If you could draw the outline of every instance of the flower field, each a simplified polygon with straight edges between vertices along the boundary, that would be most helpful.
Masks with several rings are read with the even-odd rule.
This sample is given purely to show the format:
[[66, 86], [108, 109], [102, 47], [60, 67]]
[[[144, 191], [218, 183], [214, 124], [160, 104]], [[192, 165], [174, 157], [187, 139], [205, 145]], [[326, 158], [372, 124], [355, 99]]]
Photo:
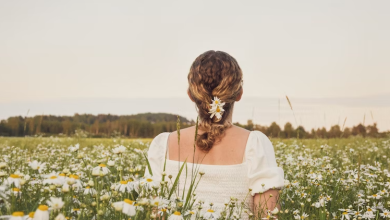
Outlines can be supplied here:
[[[176, 188], [176, 177], [166, 176], [158, 180], [153, 178], [152, 172], [144, 175], [147, 165], [146, 154], [150, 140], [69, 138], [25, 138], [0, 138], [0, 219], [36, 219], [40, 220], [57, 219], [103, 220], [130, 219], [166, 219], [170, 220], [193, 219], [239, 219], [245, 215], [256, 220], [256, 215], [246, 206], [233, 198], [226, 202], [226, 209], [218, 212], [196, 195], [196, 185], [206, 173], [194, 172], [193, 179], [189, 179], [194, 187], [187, 192], [178, 194]], [[281, 193], [279, 201], [281, 209], [270, 210], [263, 218], [294, 219], [390, 219], [390, 171], [390, 139], [375, 139], [353, 138], [354, 139], [280, 140], [272, 139], [279, 166], [283, 168], [285, 173], [285, 186]]]

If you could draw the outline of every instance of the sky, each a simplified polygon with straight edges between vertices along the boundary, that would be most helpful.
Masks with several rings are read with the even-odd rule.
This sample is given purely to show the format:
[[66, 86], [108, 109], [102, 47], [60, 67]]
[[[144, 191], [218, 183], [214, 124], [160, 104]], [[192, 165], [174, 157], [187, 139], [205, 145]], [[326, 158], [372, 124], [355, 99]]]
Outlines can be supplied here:
[[[111, 1], [95, 0], [87, 1], [14, 0], [0, 2], [0, 120], [15, 115], [25, 115], [28, 109], [30, 115], [44, 114], [69, 115], [76, 113], [93, 113], [132, 114], [142, 112], [170, 112], [194, 119], [196, 115], [193, 105], [186, 97], [187, 77], [190, 66], [197, 56], [208, 50], [222, 50], [236, 58], [244, 73], [244, 95], [241, 103], [237, 104], [233, 119], [242, 122], [252, 118], [255, 122], [266, 124], [275, 121], [285, 122], [290, 121], [310, 127], [329, 126], [333, 123], [338, 123], [348, 117], [347, 125], [377, 122], [380, 130], [390, 130], [390, 27], [390, 1], [384, 0], [368, 1], [364, 0], [292, 1], [168, 1]], [[285, 99], [287, 94], [290, 98], [298, 116], [294, 118]]]

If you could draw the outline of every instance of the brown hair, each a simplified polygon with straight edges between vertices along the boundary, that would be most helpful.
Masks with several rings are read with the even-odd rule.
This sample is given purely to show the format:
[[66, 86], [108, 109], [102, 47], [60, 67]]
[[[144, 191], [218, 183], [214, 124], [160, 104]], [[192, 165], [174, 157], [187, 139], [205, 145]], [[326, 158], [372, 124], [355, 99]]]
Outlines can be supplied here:
[[[225, 120], [231, 113], [235, 101], [237, 97], [241, 92], [242, 86], [242, 72], [237, 62], [233, 57], [226, 53], [221, 51], [215, 51], [211, 50], [202, 54], [196, 58], [191, 67], [188, 75], [189, 89], [188, 87], [189, 94], [194, 101], [198, 109], [199, 119], [200, 119], [199, 128], [205, 132], [197, 137], [196, 145], [203, 151], [207, 152], [211, 149], [215, 142], [221, 138], [225, 133], [225, 129], [232, 126], [231, 122]], [[219, 121], [216, 116], [210, 119], [210, 105], [215, 96], [225, 103], [223, 107], [225, 111], [222, 115], [222, 117]]]

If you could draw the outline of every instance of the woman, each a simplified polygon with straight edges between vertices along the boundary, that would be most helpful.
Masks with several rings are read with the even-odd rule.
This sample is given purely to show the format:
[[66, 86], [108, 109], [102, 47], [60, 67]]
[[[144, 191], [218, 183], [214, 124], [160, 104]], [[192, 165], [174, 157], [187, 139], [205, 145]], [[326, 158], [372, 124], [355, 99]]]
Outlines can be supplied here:
[[[235, 103], [241, 99], [243, 92], [242, 81], [242, 72], [236, 60], [227, 53], [220, 51], [207, 51], [196, 58], [191, 67], [188, 76], [188, 96], [196, 104], [199, 120], [198, 134], [194, 148], [194, 142], [195, 126], [180, 130], [180, 143], [177, 132], [165, 132], [158, 135], [152, 142], [148, 152], [148, 158], [154, 175], [157, 179], [161, 178], [166, 160], [165, 175], [177, 176], [179, 168], [185, 159], [189, 166], [200, 166], [200, 171], [205, 172], [196, 190], [196, 198], [206, 201], [205, 205], [212, 203], [211, 208], [217, 212], [225, 206], [226, 201], [233, 197], [245, 202], [255, 213], [254, 208], [262, 204], [261, 211], [265, 212], [274, 210], [278, 196], [278, 189], [284, 186], [284, 171], [276, 163], [273, 146], [269, 139], [259, 131], [249, 131], [232, 124], [232, 115]], [[179, 192], [183, 191], [185, 184], [188, 191], [189, 181], [185, 181], [186, 175], [182, 173], [179, 183]]]

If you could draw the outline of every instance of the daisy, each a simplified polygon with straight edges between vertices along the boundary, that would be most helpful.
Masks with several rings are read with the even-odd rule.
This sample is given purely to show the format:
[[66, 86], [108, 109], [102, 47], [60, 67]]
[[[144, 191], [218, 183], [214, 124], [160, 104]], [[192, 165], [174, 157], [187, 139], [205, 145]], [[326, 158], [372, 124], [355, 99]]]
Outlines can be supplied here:
[[92, 195], [96, 194], [97, 191], [93, 188], [92, 188], [89, 186], [87, 186], [84, 191], [85, 196], [86, 195], [88, 194]]
[[156, 197], [152, 199], [151, 200], [151, 205], [156, 206], [159, 208], [164, 207], [166, 207], [169, 203], [170, 202], [166, 199], [160, 197]]
[[342, 213], [342, 217], [341, 220], [344, 220], [344, 218], [348, 220], [350, 219], [349, 213], [345, 211]]
[[11, 190], [14, 194], [16, 196], [21, 194], [22, 193], [19, 188], [12, 188], [12, 190]]
[[112, 203], [112, 208], [113, 206], [116, 211], [123, 211], [121, 212], [129, 216], [134, 216], [136, 213], [136, 207], [134, 205], [134, 201], [133, 201], [129, 199], [124, 199], [124, 201], [123, 201]]
[[66, 220], [66, 218], [61, 212], [57, 217], [56, 216], [54, 220]]
[[220, 105], [218, 106], [222, 106], [226, 103], [222, 103], [222, 102], [218, 97], [214, 97], [213, 101], [212, 99], [212, 104], [210, 104], [212, 107]]
[[46, 165], [46, 163], [41, 163], [36, 160], [33, 160], [35, 161], [29, 163], [29, 165], [33, 170], [37, 170], [40, 174], [42, 170], [45, 169]]
[[168, 217], [168, 220], [184, 220], [183, 216], [181, 214], [179, 211], [175, 211], [172, 215]]
[[20, 186], [20, 176], [17, 174], [11, 174], [7, 179], [7, 183], [10, 185], [14, 184], [15, 187], [19, 188]]
[[126, 181], [120, 181], [120, 183], [115, 186], [115, 190], [117, 191], [124, 192], [131, 192], [134, 188], [134, 186], [132, 182]]
[[63, 185], [67, 184], [72, 185], [73, 188], [78, 188], [76, 189], [82, 188], [82, 182], [80, 180], [78, 175], [72, 174], [66, 179], [66, 183]]
[[107, 165], [111, 167], [115, 165], [115, 161], [113, 160], [108, 160]]
[[361, 211], [353, 211], [349, 213], [352, 214], [354, 218], [357, 218], [362, 216], [363, 215], [359, 212]]
[[165, 207], [161, 208], [158, 210], [158, 212], [159, 216], [163, 216], [165, 212], [166, 214], [167, 212], [167, 208]]
[[203, 218], [208, 219], [218, 219], [220, 217], [219, 213], [215, 212], [213, 209], [209, 209], [203, 214]]
[[34, 220], [34, 218], [35, 212], [30, 212], [26, 220]]
[[107, 168], [105, 164], [100, 164], [100, 165], [94, 168], [93, 167], [92, 174], [92, 175], [97, 176], [103, 176], [111, 172], [110, 171], [108, 168]]
[[62, 200], [62, 198], [59, 198], [51, 197], [49, 201], [47, 201], [47, 203], [53, 210], [57, 210], [61, 209], [64, 205], [65, 204]]
[[43, 183], [44, 184], [62, 185], [63, 185], [65, 181], [62, 177], [61, 180], [56, 173], [52, 173], [48, 175], [47, 174], [47, 179], [44, 180]]
[[384, 209], [382, 213], [380, 213], [380, 217], [381, 216], [385, 218], [390, 218], [390, 214], [389, 210]]
[[189, 210], [185, 212], [184, 216], [192, 215], [190, 216], [192, 216], [196, 214], [196, 211], [194, 210]]
[[371, 198], [380, 199], [382, 196], [379, 194], [374, 194], [371, 196], [367, 196], [367, 198]]
[[49, 220], [49, 217], [48, 206], [44, 205], [39, 205], [39, 206], [35, 213], [34, 214], [34, 218], [32, 219], [37, 220]]
[[213, 106], [210, 110], [209, 113], [211, 114], [210, 118], [213, 118], [215, 114], [215, 116], [218, 118], [216, 119], [221, 119], [222, 115], [223, 112], [225, 111], [222, 106], [218, 105], [215, 105], [217, 106]]
[[134, 216], [136, 214], [136, 210], [134, 205], [134, 201], [133, 201], [129, 199], [124, 199], [123, 209], [122, 212], [127, 215], [130, 216]]
[[16, 211], [18, 212], [12, 212], [14, 213], [10, 216], [8, 217], [10, 217], [9, 220], [23, 220], [27, 218], [29, 216], [24, 216], [24, 213], [22, 212]]
[[114, 211], [122, 211], [123, 209], [123, 202], [121, 201], [119, 202], [115, 202], [110, 205], [116, 210]]
[[146, 188], [151, 189], [154, 187], [159, 187], [159, 182], [155, 180], [154, 181], [153, 175], [152, 177], [149, 173], [147, 174], [141, 179], [140, 184], [145, 186]]
[[122, 154], [126, 151], [126, 147], [122, 146], [124, 145], [119, 145], [121, 146], [115, 148], [111, 151], [113, 151], [113, 153], [118, 154]]
[[294, 216], [295, 219], [303, 219], [308, 218], [309, 215], [305, 213], [304, 212], [301, 216], [297, 215]]
[[72, 152], [78, 151], [79, 149], [79, 144], [77, 144], [74, 146], [71, 145], [68, 149]]

